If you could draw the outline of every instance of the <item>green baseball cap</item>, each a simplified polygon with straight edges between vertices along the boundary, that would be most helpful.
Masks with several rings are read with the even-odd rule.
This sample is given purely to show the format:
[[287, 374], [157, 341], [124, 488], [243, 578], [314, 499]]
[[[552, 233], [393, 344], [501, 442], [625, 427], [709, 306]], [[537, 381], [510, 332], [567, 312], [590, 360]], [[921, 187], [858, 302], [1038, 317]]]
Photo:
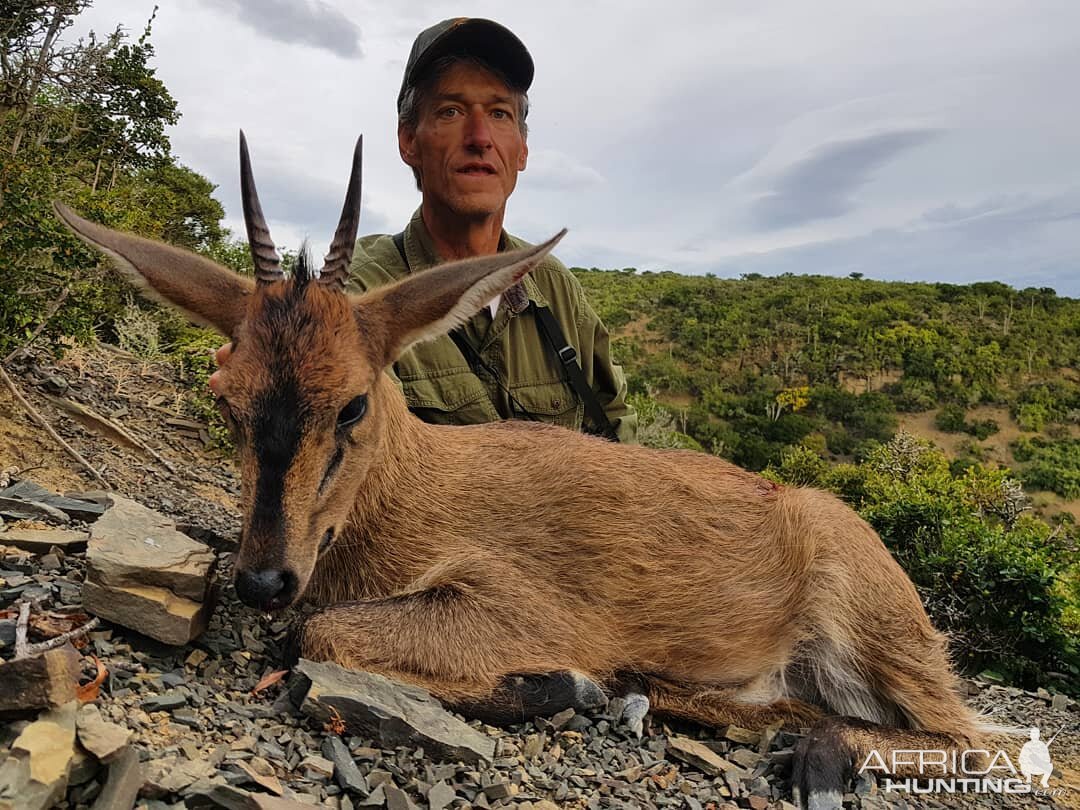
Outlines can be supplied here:
[[417, 37], [410, 52], [397, 102], [399, 113], [406, 91], [417, 83], [434, 62], [444, 56], [458, 54], [476, 56], [503, 72], [514, 89], [526, 92], [534, 77], [534, 64], [529, 52], [519, 38], [504, 26], [487, 19], [461, 17], [445, 20], [422, 31]]

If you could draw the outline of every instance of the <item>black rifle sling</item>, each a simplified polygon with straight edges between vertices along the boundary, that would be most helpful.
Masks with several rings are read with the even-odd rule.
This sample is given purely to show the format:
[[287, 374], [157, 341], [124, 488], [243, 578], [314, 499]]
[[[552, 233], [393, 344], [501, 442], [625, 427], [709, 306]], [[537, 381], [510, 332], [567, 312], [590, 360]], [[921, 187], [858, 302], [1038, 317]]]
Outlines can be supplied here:
[[[587, 414], [592, 421], [599, 435], [611, 441], [618, 441], [615, 430], [586, 379], [578, 362], [576, 349], [567, 342], [560, 326], [549, 308], [541, 306], [530, 300], [529, 305], [536, 317], [540, 332], [550, 350], [566, 372], [568, 380], [582, 402]], [[497, 375], [468, 341], [463, 333], [456, 329], [448, 333], [474, 372], [478, 363], [490, 375], [524, 416], [535, 421], [539, 419], [522, 406], [502, 383]], [[392, 239], [407, 268], [410, 267], [406, 254], [404, 242], [404, 231], [393, 235]]]
[[[521, 416], [531, 421], [542, 421], [539, 417], [527, 410], [501, 381], [497, 372], [482, 358], [477, 350], [469, 341], [464, 333], [463, 329], [459, 327], [447, 332], [448, 336], [453, 342], [474, 374], [478, 376], [478, 368], [482, 368], [506, 395], [512, 406]], [[405, 252], [404, 241], [404, 231], [392, 235], [393, 241], [407, 269], [411, 271], [411, 267]]]
[[595, 393], [589, 385], [579, 364], [575, 348], [567, 342], [558, 322], [549, 308], [545, 306], [541, 306], [530, 300], [530, 306], [537, 317], [537, 321], [549, 347], [565, 370], [571, 385], [582, 402], [599, 435], [611, 441], [618, 441], [617, 435]]

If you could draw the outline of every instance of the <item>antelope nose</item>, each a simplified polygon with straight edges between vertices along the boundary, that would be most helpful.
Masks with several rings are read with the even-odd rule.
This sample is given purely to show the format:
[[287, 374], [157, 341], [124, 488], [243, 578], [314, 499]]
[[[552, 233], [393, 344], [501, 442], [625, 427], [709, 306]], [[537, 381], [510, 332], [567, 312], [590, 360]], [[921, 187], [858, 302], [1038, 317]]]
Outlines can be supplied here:
[[270, 569], [238, 571], [235, 584], [238, 597], [248, 606], [267, 611], [280, 609], [290, 604], [296, 596], [297, 578], [290, 570]]

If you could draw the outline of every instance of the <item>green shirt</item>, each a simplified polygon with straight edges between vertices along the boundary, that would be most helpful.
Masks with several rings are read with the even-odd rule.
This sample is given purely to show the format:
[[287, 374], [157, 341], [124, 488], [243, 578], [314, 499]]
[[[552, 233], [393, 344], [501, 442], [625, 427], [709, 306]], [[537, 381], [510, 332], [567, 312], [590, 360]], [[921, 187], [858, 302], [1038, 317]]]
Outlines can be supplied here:
[[[527, 419], [520, 407], [542, 421], [577, 430], [589, 427], [583, 405], [541, 334], [533, 311], [511, 303], [510, 296], [502, 298], [494, 320], [486, 306], [462, 327], [466, 338], [498, 379], [482, 368], [475, 371], [448, 335], [410, 347], [387, 372], [402, 389], [410, 409], [424, 421], [440, 424], [474, 424], [514, 418]], [[584, 374], [622, 442], [635, 441], [637, 415], [626, 402], [626, 382], [620, 367], [611, 361], [608, 331], [586, 300], [579, 282], [560, 261], [549, 255], [522, 280], [528, 300], [549, 307], [576, 352]], [[441, 263], [418, 209], [405, 229], [407, 268], [390, 235], [372, 235], [359, 238], [350, 269], [353, 290], [365, 292]], [[500, 249], [517, 249], [529, 244], [503, 232]]]

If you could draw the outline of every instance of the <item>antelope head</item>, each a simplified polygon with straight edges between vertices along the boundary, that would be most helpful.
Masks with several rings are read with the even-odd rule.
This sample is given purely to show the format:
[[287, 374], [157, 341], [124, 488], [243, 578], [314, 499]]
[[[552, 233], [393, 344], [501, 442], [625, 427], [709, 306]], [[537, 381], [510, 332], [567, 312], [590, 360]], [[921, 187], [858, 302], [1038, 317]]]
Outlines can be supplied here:
[[60, 218], [77, 236], [110, 256], [115, 266], [148, 294], [232, 339], [233, 353], [215, 377], [214, 393], [237, 446], [242, 485], [243, 531], [235, 567], [236, 591], [244, 603], [262, 610], [279, 610], [296, 602], [306, 590], [318, 559], [341, 533], [371, 472], [390, 457], [387, 449], [395, 439], [387, 413], [404, 405], [383, 372], [409, 345], [439, 336], [474, 315], [488, 300], [516, 283], [552, 249], [565, 231], [540, 246], [447, 264], [359, 296], [345, 291], [359, 221], [361, 190], [361, 140], [357, 142], [342, 216], [320, 272], [302, 254], [293, 273], [285, 275], [258, 199], [243, 132], [240, 141], [242, 203], [255, 269], [254, 278], [242, 275], [191, 252], [89, 222], [59, 202], [54, 205]]

